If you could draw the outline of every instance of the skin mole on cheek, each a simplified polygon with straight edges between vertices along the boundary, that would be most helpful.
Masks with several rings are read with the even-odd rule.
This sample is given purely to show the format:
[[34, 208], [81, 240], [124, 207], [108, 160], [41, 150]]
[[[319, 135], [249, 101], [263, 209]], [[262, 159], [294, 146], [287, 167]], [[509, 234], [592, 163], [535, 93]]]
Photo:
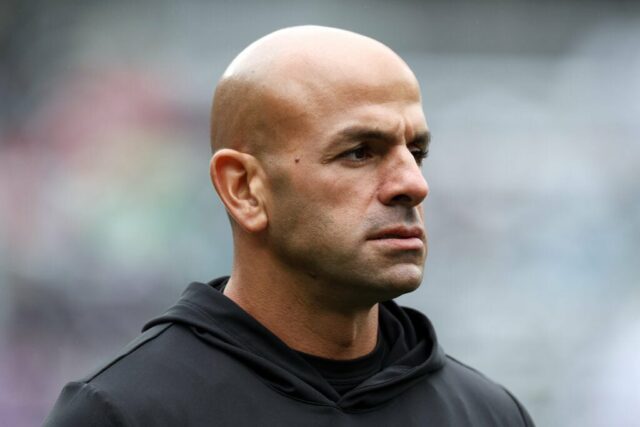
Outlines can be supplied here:
[[295, 163], [299, 163], [300, 159], [301, 158], [297, 157], [295, 159]]

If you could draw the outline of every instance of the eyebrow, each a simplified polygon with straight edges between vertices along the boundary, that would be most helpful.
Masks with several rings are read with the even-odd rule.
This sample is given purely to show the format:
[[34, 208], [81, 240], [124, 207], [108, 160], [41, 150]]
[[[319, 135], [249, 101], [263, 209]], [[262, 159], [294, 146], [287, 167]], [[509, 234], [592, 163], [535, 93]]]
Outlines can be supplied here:
[[[332, 145], [340, 143], [345, 143], [364, 140], [385, 142], [386, 143], [390, 143], [396, 140], [396, 136], [393, 133], [370, 128], [370, 127], [355, 126], [346, 128], [340, 131], [334, 139]], [[428, 130], [426, 131], [418, 132], [408, 144], [414, 144], [426, 149], [430, 145], [431, 135]]]

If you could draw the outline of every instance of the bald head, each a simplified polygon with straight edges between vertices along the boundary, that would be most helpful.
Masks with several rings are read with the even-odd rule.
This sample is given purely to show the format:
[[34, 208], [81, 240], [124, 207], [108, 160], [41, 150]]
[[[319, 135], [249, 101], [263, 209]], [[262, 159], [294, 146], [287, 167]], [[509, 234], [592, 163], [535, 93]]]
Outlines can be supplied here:
[[408, 66], [388, 47], [368, 37], [333, 28], [306, 26], [284, 29], [265, 36], [248, 47], [232, 62], [218, 84], [212, 110], [212, 147], [214, 151], [210, 164], [211, 179], [231, 218], [234, 241], [234, 277], [274, 278], [281, 284], [315, 281], [314, 301], [330, 288], [339, 293], [327, 297], [338, 304], [362, 305], [364, 291], [371, 293], [364, 304], [386, 300], [420, 284], [426, 246], [415, 241], [407, 250], [377, 244], [377, 236], [385, 229], [401, 227], [422, 230], [422, 202], [429, 189], [419, 167], [428, 149], [429, 132], [422, 108], [418, 83]]
[[[374, 95], [376, 90], [387, 86], [397, 80], [402, 83], [398, 88], [419, 94], [417, 81], [408, 67], [391, 49], [379, 42], [368, 37], [344, 30], [315, 26], [303, 26], [283, 29], [270, 34], [256, 41], [240, 53], [227, 68], [216, 89], [211, 116], [211, 147], [214, 152], [222, 148], [230, 148], [258, 156], [269, 150], [287, 149], [288, 135], [301, 126], [306, 126], [309, 119], [317, 120], [319, 116], [330, 111], [334, 113], [342, 98], [347, 102], [355, 102], [360, 94]], [[367, 87], [366, 91], [353, 90], [359, 87]]]

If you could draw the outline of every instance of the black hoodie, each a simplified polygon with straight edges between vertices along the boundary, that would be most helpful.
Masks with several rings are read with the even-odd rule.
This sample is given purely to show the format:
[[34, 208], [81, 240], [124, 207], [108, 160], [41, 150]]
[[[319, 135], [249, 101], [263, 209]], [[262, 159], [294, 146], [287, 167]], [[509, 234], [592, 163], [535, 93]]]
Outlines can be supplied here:
[[341, 396], [306, 360], [220, 292], [227, 278], [220, 278], [208, 284], [194, 283], [189, 285], [178, 302], [163, 315], [146, 324], [141, 335], [101, 368], [80, 381], [70, 383], [64, 388], [44, 426], [411, 426], [533, 426], [533, 422], [518, 401], [503, 388], [472, 369], [445, 355], [427, 318], [415, 310], [400, 307], [391, 301], [380, 304], [380, 325], [388, 339], [389, 352], [382, 370]]

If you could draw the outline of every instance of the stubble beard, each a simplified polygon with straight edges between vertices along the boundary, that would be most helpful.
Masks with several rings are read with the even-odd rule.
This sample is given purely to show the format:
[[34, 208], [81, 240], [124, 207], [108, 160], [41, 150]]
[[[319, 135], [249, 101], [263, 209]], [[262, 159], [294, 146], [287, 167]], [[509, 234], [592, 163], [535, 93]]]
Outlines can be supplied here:
[[422, 280], [427, 249], [426, 238], [423, 253], [387, 254], [372, 246], [372, 242], [364, 239], [353, 243], [346, 243], [343, 237], [349, 233], [336, 232], [339, 227], [330, 219], [317, 220], [304, 224], [299, 220], [291, 218], [283, 222], [280, 227], [273, 227], [271, 235], [271, 241], [273, 252], [283, 266], [304, 283], [308, 291], [334, 299], [342, 300], [346, 304], [360, 304], [369, 305], [395, 298], [418, 288]]

